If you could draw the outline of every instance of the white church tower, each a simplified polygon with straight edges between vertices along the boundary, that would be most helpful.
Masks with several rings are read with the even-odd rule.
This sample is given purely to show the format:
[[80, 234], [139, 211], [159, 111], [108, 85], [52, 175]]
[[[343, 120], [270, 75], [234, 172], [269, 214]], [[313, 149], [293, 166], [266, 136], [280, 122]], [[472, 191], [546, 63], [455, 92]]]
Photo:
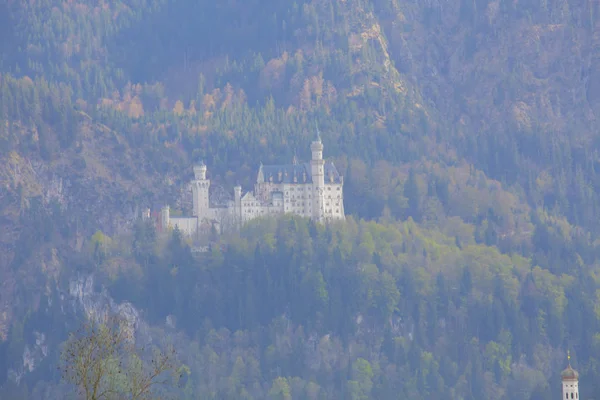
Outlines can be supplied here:
[[571, 367], [570, 362], [570, 354], [568, 351], [568, 367], [561, 373], [562, 383], [562, 399], [566, 400], [569, 399], [579, 399], [578, 382], [578, 372]]
[[323, 150], [323, 146], [320, 135], [317, 128], [317, 136], [316, 140], [312, 142], [311, 146], [312, 158], [310, 164], [311, 167], [312, 183], [313, 188], [312, 193], [312, 215], [314, 220], [319, 222], [323, 221], [324, 215], [324, 190], [325, 186], [324, 179], [324, 169]]
[[207, 166], [202, 162], [198, 165], [194, 166], [194, 180], [192, 181], [193, 203], [193, 216], [197, 217], [201, 221], [209, 216], [209, 196], [210, 180], [206, 179]]

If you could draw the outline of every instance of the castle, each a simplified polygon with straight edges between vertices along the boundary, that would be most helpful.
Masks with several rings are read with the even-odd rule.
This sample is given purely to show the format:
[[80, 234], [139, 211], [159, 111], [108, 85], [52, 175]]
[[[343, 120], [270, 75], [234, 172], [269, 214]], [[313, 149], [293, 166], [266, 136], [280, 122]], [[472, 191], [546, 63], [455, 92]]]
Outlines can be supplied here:
[[191, 183], [193, 200], [192, 217], [172, 217], [168, 206], [161, 208], [159, 224], [163, 228], [178, 228], [183, 234], [192, 235], [207, 227], [215, 227], [220, 231], [227, 227], [238, 227], [250, 220], [262, 216], [288, 213], [310, 218], [318, 222], [325, 222], [345, 218], [343, 199], [343, 177], [338, 172], [333, 162], [326, 162], [323, 158], [323, 145], [319, 134], [311, 144], [312, 159], [307, 163], [298, 163], [295, 159], [291, 165], [260, 165], [254, 191], [243, 193], [240, 185], [234, 187], [234, 199], [225, 206], [212, 206], [209, 197], [210, 181], [207, 177], [207, 168], [204, 163], [194, 166], [194, 179]]

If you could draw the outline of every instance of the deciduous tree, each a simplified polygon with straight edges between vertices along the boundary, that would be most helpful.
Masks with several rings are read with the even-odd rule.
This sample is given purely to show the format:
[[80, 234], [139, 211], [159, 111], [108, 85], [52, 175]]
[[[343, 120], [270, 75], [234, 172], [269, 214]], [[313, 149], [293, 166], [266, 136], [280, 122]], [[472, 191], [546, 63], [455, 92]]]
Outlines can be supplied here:
[[176, 355], [173, 349], [164, 352], [155, 350], [150, 364], [144, 362], [144, 349], [135, 347], [132, 331], [125, 320], [117, 317], [108, 317], [101, 320], [93, 320], [84, 322], [77, 331], [71, 334], [62, 351], [60, 367], [63, 379], [76, 386], [77, 392], [86, 400], [119, 399], [123, 398], [144, 400], [155, 398], [159, 388], [170, 386], [177, 371]]

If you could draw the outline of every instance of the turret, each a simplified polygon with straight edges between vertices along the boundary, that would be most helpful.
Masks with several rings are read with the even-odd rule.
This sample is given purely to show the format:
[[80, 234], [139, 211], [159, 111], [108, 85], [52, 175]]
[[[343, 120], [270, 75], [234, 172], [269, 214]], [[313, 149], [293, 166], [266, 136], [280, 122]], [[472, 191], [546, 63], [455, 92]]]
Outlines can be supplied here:
[[207, 167], [202, 161], [201, 163], [193, 167], [195, 180], [192, 182], [193, 202], [193, 215], [201, 219], [208, 216], [209, 204], [209, 196], [210, 180], [206, 179]]
[[313, 142], [311, 144], [312, 160], [322, 160], [323, 158], [323, 145], [321, 139], [320, 134], [317, 130], [317, 136]]
[[241, 221], [242, 215], [241, 206], [241, 202], [242, 188], [239, 184], [234, 187], [234, 200], [235, 218], [239, 221]]
[[194, 166], [194, 175], [196, 180], [206, 180], [206, 175], [207, 169], [206, 165], [202, 162], [198, 163], [200, 164]]
[[241, 198], [242, 188], [240, 185], [236, 185], [234, 188], [234, 192], [235, 204], [241, 203]]
[[312, 215], [314, 220], [318, 221], [322, 221], [323, 217], [324, 187], [324, 171], [323, 146], [319, 132], [317, 128], [317, 137], [311, 144], [312, 159], [310, 163], [311, 167], [311, 172], [313, 183], [312, 192]]

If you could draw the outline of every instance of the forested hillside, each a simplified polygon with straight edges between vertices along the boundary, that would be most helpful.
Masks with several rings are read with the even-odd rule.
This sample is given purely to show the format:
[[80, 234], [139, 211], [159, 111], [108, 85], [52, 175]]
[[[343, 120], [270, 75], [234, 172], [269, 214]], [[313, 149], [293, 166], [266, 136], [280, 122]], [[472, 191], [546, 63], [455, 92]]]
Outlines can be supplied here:
[[[56, 372], [62, 344], [81, 319], [107, 308], [126, 314], [143, 340], [173, 342], [187, 373], [173, 393], [178, 398], [328, 399], [409, 398], [436, 399], [556, 399], [568, 348], [580, 377], [581, 399], [600, 397], [600, 199], [598, 27], [598, 4], [586, 1], [390, 0], [237, 1], [173, 0], [0, 0], [0, 399], [55, 399], [74, 392]], [[165, 236], [139, 217], [142, 208], [172, 204], [187, 213], [184, 191], [194, 160], [205, 160], [213, 184], [229, 191], [238, 183], [251, 190], [259, 163], [288, 163], [295, 154], [304, 159], [318, 125], [328, 157], [334, 160], [344, 178], [346, 221], [326, 227], [292, 217], [252, 222], [239, 233], [216, 238], [209, 253], [197, 254], [177, 231]]]

